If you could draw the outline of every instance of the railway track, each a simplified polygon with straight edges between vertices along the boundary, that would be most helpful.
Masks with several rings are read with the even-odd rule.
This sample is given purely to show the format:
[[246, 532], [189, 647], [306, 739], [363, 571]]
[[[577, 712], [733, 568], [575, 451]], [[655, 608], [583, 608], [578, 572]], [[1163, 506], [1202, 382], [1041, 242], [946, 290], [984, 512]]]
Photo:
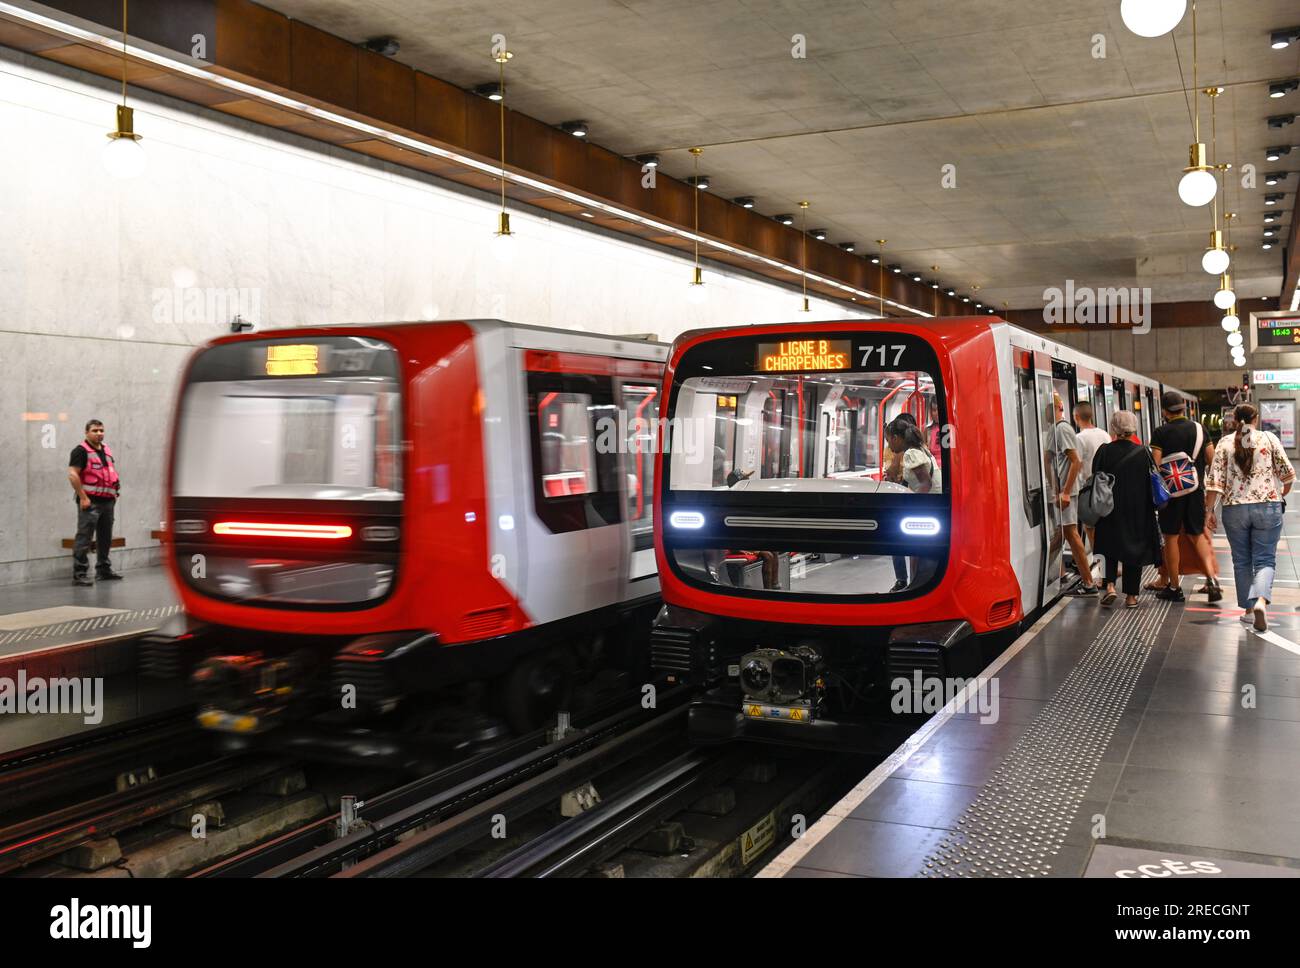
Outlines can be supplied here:
[[[391, 860], [403, 871], [408, 863], [440, 857], [488, 832], [477, 825], [477, 818], [505, 809], [516, 815], [551, 801], [588, 781], [595, 771], [611, 768], [683, 735], [686, 690], [680, 689], [661, 693], [657, 710], [644, 710], [636, 701], [620, 700], [591, 715], [589, 723], [553, 741], [540, 732], [450, 766], [365, 801], [360, 810], [362, 822], [340, 835], [340, 813], [335, 813], [191, 874], [196, 877], [318, 877], [346, 874], [360, 864], [370, 862], [360, 873], [382, 871]], [[392, 859], [415, 850], [418, 861]], [[396, 848], [407, 844], [411, 846], [390, 854]]]
[[210, 743], [194, 725], [193, 709], [184, 708], [135, 719], [130, 722], [87, 731], [0, 755], [0, 824], [11, 823], [56, 802], [116, 782], [117, 778], [148, 762], [157, 764], [160, 749], [166, 763], [185, 763], [203, 757]]
[[245, 757], [231, 756], [212, 762], [189, 767], [139, 785], [87, 800], [0, 828], [0, 874], [8, 873], [57, 856], [74, 847], [133, 829], [199, 802], [256, 784], [283, 771], [289, 764], [279, 759], [253, 759], [250, 763]]

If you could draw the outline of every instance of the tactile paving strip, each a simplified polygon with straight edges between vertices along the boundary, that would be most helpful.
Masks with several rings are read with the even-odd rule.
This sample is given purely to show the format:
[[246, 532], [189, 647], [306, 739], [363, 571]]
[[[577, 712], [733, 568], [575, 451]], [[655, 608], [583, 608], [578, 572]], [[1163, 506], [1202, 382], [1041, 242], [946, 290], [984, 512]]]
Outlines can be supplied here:
[[84, 633], [92, 633], [130, 624], [160, 621], [181, 611], [180, 604], [156, 608], [118, 612], [108, 615], [0, 633], [0, 648], [72, 635], [78, 636]]
[[1051, 874], [1053, 857], [1059, 853], [1089, 785], [1123, 713], [1169, 607], [1169, 603], [1148, 598], [1146, 608], [1122, 610], [1110, 618], [1087, 651], [1001, 763], [950, 832], [926, 860], [920, 877], [1033, 877]]

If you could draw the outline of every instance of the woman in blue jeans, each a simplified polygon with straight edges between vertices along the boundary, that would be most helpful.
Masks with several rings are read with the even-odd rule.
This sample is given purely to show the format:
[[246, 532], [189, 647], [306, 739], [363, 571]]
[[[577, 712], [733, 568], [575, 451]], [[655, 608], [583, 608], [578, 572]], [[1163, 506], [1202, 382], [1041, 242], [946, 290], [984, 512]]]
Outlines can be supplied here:
[[1282, 499], [1290, 490], [1295, 477], [1294, 469], [1275, 435], [1255, 428], [1257, 412], [1249, 403], [1235, 408], [1236, 432], [1221, 438], [1206, 478], [1207, 526], [1211, 532], [1216, 528], [1215, 503], [1221, 497], [1224, 529], [1231, 548], [1238, 604], [1243, 610], [1241, 620], [1261, 632], [1267, 629], [1266, 605], [1271, 601], [1278, 540], [1281, 534], [1284, 508]]

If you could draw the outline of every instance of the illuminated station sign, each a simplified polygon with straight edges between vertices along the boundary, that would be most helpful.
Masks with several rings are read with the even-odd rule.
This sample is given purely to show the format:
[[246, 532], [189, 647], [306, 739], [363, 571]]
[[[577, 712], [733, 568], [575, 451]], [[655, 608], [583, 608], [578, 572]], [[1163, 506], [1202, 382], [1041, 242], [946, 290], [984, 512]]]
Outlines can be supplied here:
[[851, 360], [851, 340], [804, 339], [758, 344], [757, 371], [768, 373], [804, 371], [829, 371], [849, 369]]
[[1269, 318], [1258, 318], [1256, 322], [1257, 328], [1257, 346], [1300, 346], [1300, 315], [1286, 315]]

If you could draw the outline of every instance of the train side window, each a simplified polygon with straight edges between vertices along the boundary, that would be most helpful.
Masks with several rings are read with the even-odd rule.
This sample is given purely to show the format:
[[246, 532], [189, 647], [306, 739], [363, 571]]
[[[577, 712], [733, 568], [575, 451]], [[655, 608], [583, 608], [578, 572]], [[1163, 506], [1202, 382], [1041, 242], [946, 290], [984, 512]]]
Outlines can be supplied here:
[[604, 376], [530, 372], [528, 378], [528, 399], [537, 514], [554, 534], [619, 523], [622, 517], [618, 462], [617, 417], [610, 378]]
[[620, 404], [626, 429], [625, 451], [626, 457], [625, 465], [628, 482], [626, 499], [627, 517], [631, 524], [634, 551], [653, 547], [654, 462], [656, 449], [658, 420], [658, 386], [625, 381], [619, 385]]
[[593, 398], [586, 394], [550, 392], [544, 395], [538, 403], [542, 486], [544, 497], [552, 498], [589, 494], [597, 490], [595, 467], [595, 442], [590, 413]]

